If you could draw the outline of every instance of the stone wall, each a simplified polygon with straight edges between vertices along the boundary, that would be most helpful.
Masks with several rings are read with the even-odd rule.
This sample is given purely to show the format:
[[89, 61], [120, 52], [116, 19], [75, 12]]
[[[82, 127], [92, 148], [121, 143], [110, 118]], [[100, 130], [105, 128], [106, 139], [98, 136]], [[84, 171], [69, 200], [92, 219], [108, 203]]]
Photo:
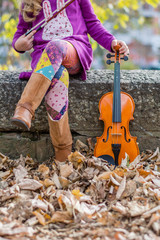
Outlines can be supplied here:
[[[0, 71], [0, 87], [1, 91], [0, 98], [0, 152], [7, 155], [12, 158], [17, 158], [21, 154], [25, 155], [29, 154], [32, 157], [42, 161], [53, 155], [53, 150], [48, 131], [47, 116], [43, 100], [41, 105], [36, 112], [34, 120], [30, 132], [22, 132], [11, 124], [10, 119], [14, 112], [15, 106], [19, 99], [25, 85], [26, 85], [26, 80], [22, 81], [18, 79], [19, 72], [4, 71]], [[146, 70], [135, 70], [129, 71], [121, 70], [121, 90], [127, 92], [133, 97], [135, 104], [134, 121], [130, 122], [130, 131], [133, 136], [137, 136], [137, 141], [139, 144], [140, 151], [151, 149], [153, 150], [160, 145], [160, 71]], [[95, 142], [97, 137], [102, 135], [104, 124], [99, 119], [98, 103], [101, 97], [107, 92], [112, 90], [114, 74], [112, 70], [93, 70], [88, 72], [86, 81], [85, 82], [75, 77], [70, 79], [69, 96], [69, 111], [70, 125], [74, 140], [79, 139], [85, 142], [87, 138], [92, 137]]]

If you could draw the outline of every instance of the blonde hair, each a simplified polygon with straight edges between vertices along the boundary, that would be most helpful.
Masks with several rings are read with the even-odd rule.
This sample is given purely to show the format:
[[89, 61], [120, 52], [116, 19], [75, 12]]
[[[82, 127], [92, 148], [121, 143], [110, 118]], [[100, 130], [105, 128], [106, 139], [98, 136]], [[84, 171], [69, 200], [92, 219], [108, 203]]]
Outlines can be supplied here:
[[42, 0], [22, 0], [21, 3], [20, 9], [24, 20], [26, 22], [31, 22], [35, 20], [37, 15], [38, 15], [42, 7], [41, 4]]

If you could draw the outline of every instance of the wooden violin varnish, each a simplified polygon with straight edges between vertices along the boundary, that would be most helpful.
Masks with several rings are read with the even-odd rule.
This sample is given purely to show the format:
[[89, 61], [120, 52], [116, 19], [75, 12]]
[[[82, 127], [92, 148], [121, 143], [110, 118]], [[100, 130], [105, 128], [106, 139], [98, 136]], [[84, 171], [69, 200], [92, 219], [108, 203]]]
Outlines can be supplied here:
[[122, 59], [126, 61], [128, 58], [127, 56], [121, 57], [119, 53], [120, 45], [115, 45], [115, 56], [110, 54], [107, 55], [108, 58], [114, 57], [114, 61], [108, 60], [107, 64], [114, 62], [114, 87], [113, 92], [109, 92], [103, 95], [100, 100], [99, 105], [100, 116], [100, 120], [104, 121], [104, 131], [101, 137], [97, 137], [97, 142], [95, 146], [94, 152], [94, 156], [102, 158], [107, 161], [111, 164], [117, 166], [121, 164], [121, 160], [125, 158], [125, 153], [127, 153], [129, 157], [130, 162], [134, 161], [134, 160], [139, 154], [139, 149], [136, 141], [137, 137], [130, 136], [129, 127], [129, 122], [134, 119], [133, 116], [135, 105], [133, 98], [127, 93], [120, 91], [120, 60]]

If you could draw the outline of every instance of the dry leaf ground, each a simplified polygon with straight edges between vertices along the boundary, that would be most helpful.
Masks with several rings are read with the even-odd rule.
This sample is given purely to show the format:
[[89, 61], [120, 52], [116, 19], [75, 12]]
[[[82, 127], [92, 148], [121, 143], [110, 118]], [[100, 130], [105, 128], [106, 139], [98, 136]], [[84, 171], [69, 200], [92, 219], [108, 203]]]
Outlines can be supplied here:
[[90, 140], [87, 146], [78, 141], [76, 146], [77, 150], [69, 156], [68, 160], [64, 163], [60, 163], [56, 162], [52, 159], [40, 164], [29, 157], [20, 156], [20, 159], [12, 160], [0, 153], [0, 240], [18, 239], [23, 240], [47, 240], [62, 239], [69, 240], [79, 239], [132, 240], [156, 240], [160, 239], [160, 158], [159, 147], [155, 152], [147, 151], [136, 158], [135, 161], [129, 164], [127, 154], [120, 167], [115, 168], [107, 164], [104, 160], [93, 157], [92, 152], [93, 148]]

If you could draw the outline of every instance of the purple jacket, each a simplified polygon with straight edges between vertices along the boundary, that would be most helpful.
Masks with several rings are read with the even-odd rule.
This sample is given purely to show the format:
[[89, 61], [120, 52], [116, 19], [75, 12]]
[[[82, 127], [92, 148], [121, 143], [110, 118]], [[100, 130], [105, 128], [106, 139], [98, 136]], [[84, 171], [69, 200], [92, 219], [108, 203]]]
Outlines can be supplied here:
[[[86, 70], [90, 69], [91, 64], [93, 56], [92, 55], [92, 49], [87, 34], [89, 33], [91, 37], [107, 50], [111, 51], [111, 43], [113, 39], [115, 39], [113, 35], [108, 32], [97, 18], [95, 14], [91, 5], [90, 0], [75, 0], [55, 18], [50, 21], [44, 28], [37, 32], [34, 36], [34, 40], [33, 47], [34, 50], [31, 54], [32, 61], [31, 66], [33, 71], [46, 45], [50, 40], [57, 39], [61, 39], [66, 40], [73, 44], [77, 51], [83, 68], [82, 76], [81, 76], [84, 81], [86, 78]], [[27, 32], [27, 30], [31, 28], [46, 17], [52, 17], [52, 12], [58, 8], [59, 10], [67, 0], [42, 0], [42, 8], [39, 14], [34, 22], [30, 23], [26, 23], [23, 19], [21, 13], [19, 13], [19, 21], [16, 32], [13, 39], [12, 46], [14, 47], [15, 43], [20, 36]], [[20, 78], [27, 78], [30, 76], [23, 74], [21, 74]]]

